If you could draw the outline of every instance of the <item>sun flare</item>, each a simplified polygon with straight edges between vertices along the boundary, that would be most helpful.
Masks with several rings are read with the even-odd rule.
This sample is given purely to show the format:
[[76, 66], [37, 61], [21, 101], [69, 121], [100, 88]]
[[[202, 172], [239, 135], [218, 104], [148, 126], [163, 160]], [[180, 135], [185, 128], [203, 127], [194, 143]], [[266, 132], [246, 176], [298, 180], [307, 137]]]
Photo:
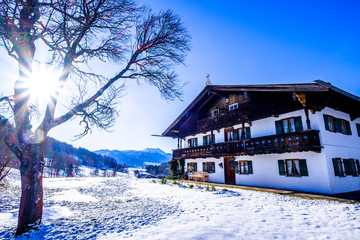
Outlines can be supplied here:
[[29, 83], [29, 92], [32, 100], [39, 101], [48, 101], [50, 96], [52, 96], [56, 91], [59, 88], [58, 83], [58, 73], [52, 69], [50, 68], [41, 67], [33, 69], [32, 77], [29, 80], [28, 85]]

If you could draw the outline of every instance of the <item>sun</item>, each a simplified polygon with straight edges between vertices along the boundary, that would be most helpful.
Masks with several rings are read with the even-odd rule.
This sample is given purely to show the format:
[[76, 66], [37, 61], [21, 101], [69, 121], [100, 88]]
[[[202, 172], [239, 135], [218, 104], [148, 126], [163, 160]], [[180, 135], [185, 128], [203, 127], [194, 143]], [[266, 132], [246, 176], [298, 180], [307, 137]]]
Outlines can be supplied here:
[[45, 66], [40, 66], [38, 67], [33, 69], [32, 76], [28, 81], [28, 85], [30, 97], [33, 101], [47, 102], [52, 95], [59, 89], [58, 80], [59, 75], [54, 69], [43, 67]]

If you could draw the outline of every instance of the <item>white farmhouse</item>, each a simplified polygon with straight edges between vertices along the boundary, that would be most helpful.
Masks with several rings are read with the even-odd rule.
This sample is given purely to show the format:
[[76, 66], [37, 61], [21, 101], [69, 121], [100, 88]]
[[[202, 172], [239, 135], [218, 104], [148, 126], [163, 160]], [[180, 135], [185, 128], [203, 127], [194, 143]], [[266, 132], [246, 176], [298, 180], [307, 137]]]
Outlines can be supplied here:
[[276, 188], [333, 194], [360, 190], [360, 98], [322, 81], [318, 80], [314, 83], [298, 84], [251, 85], [214, 85], [208, 84], [203, 90], [168, 128], [164, 131], [163, 136], [175, 137], [179, 139], [178, 149], [173, 150], [173, 161], [185, 161], [185, 171], [207, 172], [209, 182]]

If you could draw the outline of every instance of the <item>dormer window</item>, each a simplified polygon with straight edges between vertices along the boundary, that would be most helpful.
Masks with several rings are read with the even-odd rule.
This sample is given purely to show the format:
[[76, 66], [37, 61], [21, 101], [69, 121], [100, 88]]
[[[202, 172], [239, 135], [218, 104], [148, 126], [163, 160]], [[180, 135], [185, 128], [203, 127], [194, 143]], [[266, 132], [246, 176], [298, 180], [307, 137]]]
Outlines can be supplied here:
[[233, 104], [229, 105], [229, 111], [230, 111], [234, 110], [238, 108], [238, 103]]
[[211, 111], [211, 116], [215, 116], [219, 115], [219, 109], [214, 109], [216, 110]]

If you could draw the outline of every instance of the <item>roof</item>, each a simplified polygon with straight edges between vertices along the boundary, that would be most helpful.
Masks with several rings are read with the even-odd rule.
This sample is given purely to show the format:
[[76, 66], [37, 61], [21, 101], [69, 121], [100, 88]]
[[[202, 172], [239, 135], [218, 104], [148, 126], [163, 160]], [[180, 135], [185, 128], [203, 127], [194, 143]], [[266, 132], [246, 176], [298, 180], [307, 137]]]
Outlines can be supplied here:
[[211, 93], [218, 93], [251, 92], [327, 92], [331, 91], [335, 92], [360, 103], [360, 97], [347, 92], [328, 83], [321, 80], [315, 80], [315, 83], [307, 83], [285, 84], [270, 84], [248, 85], [207, 85], [184, 110], [162, 134], [164, 136], [172, 136], [171, 131], [187, 114], [191, 112], [191, 111], [203, 98]]

